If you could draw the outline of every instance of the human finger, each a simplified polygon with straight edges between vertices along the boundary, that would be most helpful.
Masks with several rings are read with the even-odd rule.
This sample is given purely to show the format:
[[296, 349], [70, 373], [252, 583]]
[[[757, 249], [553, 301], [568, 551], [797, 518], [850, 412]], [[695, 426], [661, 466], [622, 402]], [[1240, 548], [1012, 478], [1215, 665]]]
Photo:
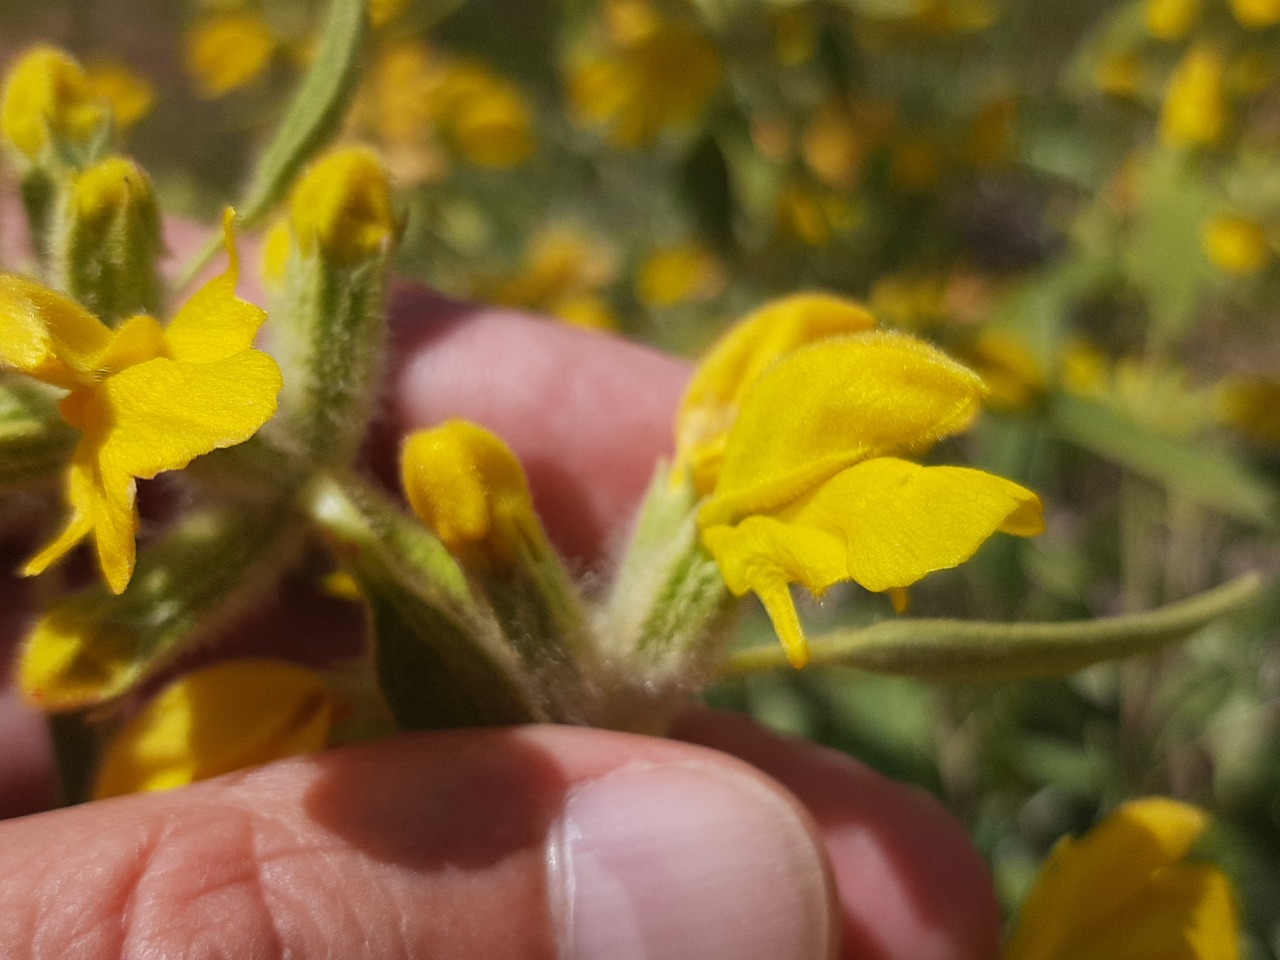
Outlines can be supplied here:
[[883, 776], [845, 754], [806, 741], [770, 733], [745, 717], [699, 708], [684, 714], [673, 735], [735, 755], [776, 779], [801, 801], [815, 820], [829, 858], [838, 895], [842, 954], [848, 960], [977, 960], [997, 956], [1000, 917], [989, 871], [958, 821], [929, 795]]
[[455, 960], [618, 960], [647, 957], [669, 960], [822, 960], [835, 955], [829, 876], [809, 818], [784, 790], [742, 762], [696, 746], [623, 734], [562, 727], [527, 728], [406, 735], [274, 764], [164, 793], [131, 796], [0, 823], [0, 940], [13, 960], [217, 955], [364, 958], [449, 957]]

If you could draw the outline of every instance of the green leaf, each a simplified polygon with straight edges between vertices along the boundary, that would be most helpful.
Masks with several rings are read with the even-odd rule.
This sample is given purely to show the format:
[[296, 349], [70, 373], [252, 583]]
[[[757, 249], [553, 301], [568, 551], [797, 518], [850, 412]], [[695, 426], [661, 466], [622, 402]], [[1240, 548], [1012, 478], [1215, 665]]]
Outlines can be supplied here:
[[317, 152], [336, 130], [355, 85], [366, 28], [366, 4], [352, 0], [331, 0], [328, 19], [313, 62], [273, 140], [259, 161], [239, 213], [242, 226], [251, 226], [267, 213], [288, 187], [301, 167]]
[[1063, 394], [1054, 398], [1049, 411], [1050, 421], [1060, 437], [1158, 483], [1206, 507], [1262, 527], [1274, 526], [1278, 494], [1274, 486], [1229, 454], [1193, 440], [1157, 432], [1138, 423], [1102, 403]]
[[[1214, 620], [1243, 608], [1261, 594], [1261, 578], [1250, 574], [1191, 598], [1143, 613], [1094, 620], [1048, 623], [997, 623], [932, 619], [889, 619], [861, 629], [831, 633], [811, 640], [812, 664], [832, 664], [939, 681], [997, 681], [1025, 679], [1065, 674], [1102, 661], [1151, 652], [1187, 637]], [[787, 665], [780, 643], [746, 649], [732, 656], [723, 672], [728, 675], [745, 674]]]

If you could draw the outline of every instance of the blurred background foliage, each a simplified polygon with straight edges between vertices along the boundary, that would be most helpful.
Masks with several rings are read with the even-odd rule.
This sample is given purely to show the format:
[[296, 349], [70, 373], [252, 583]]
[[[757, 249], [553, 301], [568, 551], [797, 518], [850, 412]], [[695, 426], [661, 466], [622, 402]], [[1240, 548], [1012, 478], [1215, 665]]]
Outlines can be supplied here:
[[[1280, 447], [1280, 0], [375, 0], [367, 67], [343, 136], [377, 145], [394, 173], [407, 217], [400, 271], [452, 294], [511, 304], [694, 355], [730, 320], [775, 295], [818, 286], [867, 300], [883, 323], [932, 338], [983, 373], [992, 388], [990, 411], [972, 434], [941, 452], [1035, 487], [1046, 499], [1050, 532], [1032, 543], [995, 540], [968, 566], [933, 576], [912, 593], [913, 613], [1003, 620], [1083, 618], [1152, 608], [1248, 571], [1280, 572], [1276, 529]], [[1005, 906], [1016, 905], [1045, 851], [1063, 833], [1082, 830], [1123, 798], [1161, 792], [1206, 805], [1217, 819], [1208, 850], [1237, 880], [1252, 957], [1280, 957], [1280, 598], [1272, 589], [1250, 615], [1212, 626], [1179, 650], [1050, 682], [941, 687], [834, 670], [784, 673], [721, 684], [710, 699], [843, 750], [937, 794], [964, 819], [993, 866]], [[134, 154], [152, 173], [168, 209], [210, 218], [232, 196], [306, 63], [322, 8], [310, 0], [212, 0], [184, 5], [153, 0], [6, 0], [0, 26], [9, 53], [35, 40], [63, 44], [82, 56], [129, 123]], [[884, 614], [853, 587], [806, 611], [815, 624], [849, 624]], [[748, 616], [743, 636], [761, 640], [768, 622]]]

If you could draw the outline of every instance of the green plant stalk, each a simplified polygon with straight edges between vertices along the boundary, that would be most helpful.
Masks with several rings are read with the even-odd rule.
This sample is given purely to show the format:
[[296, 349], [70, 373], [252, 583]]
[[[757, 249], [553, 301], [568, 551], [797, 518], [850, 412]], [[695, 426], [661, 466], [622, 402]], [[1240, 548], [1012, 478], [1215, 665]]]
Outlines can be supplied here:
[[[857, 630], [837, 631], [810, 640], [811, 665], [835, 665], [946, 682], [1005, 681], [1060, 675], [1103, 661], [1156, 651], [1188, 636], [1214, 620], [1244, 608], [1262, 593], [1262, 579], [1253, 573], [1192, 597], [1151, 611], [1096, 620], [1049, 623], [994, 623], [937, 619], [890, 619]], [[721, 672], [723, 676], [739, 676], [788, 665], [780, 645], [770, 644], [744, 649], [731, 655]]]

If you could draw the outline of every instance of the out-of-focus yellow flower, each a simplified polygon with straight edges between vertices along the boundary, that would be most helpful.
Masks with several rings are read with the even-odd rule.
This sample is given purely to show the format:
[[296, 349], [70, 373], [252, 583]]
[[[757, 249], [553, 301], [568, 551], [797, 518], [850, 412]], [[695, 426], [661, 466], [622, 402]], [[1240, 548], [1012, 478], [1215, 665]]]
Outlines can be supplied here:
[[591, 291], [564, 297], [554, 302], [547, 308], [547, 312], [569, 325], [585, 329], [605, 331], [613, 331], [619, 328], [618, 318], [607, 300], [600, 294]]
[[958, 35], [980, 32], [992, 26], [999, 17], [998, 5], [990, 0], [915, 0], [916, 11], [914, 19], [919, 26], [930, 33], [938, 35]]
[[951, 313], [948, 300], [948, 279], [944, 274], [908, 272], [884, 276], [875, 282], [870, 292], [870, 304], [874, 314], [889, 325], [909, 330], [924, 330], [940, 326], [946, 323]]
[[109, 117], [108, 105], [93, 89], [82, 67], [68, 54], [58, 48], [39, 46], [27, 51], [9, 71], [0, 100], [0, 128], [6, 140], [32, 162], [38, 162], [48, 146], [57, 140], [78, 147], [86, 146], [99, 136]]
[[925, 131], [902, 131], [894, 138], [890, 148], [890, 163], [889, 174], [891, 182], [900, 189], [923, 193], [936, 189], [946, 169], [946, 151], [936, 135]]
[[927, 344], [906, 335], [873, 331], [821, 340], [783, 356], [746, 389], [739, 414], [729, 432], [716, 485], [698, 511], [702, 541], [717, 562], [729, 590], [738, 597], [752, 591], [760, 597], [793, 666], [804, 666], [810, 654], [788, 586], [797, 582], [819, 596], [837, 582], [852, 580], [874, 592], [889, 592], [899, 610], [905, 603], [905, 589], [932, 571], [953, 567], [968, 559], [995, 531], [1030, 536], [1043, 530], [1040, 499], [1021, 486], [978, 470], [954, 467], [923, 467], [897, 456], [920, 451], [944, 437], [967, 428], [977, 414], [984, 387], [977, 376]]
[[1022, 339], [1006, 331], [984, 329], [974, 338], [957, 351], [960, 359], [967, 363], [982, 379], [988, 390], [985, 403], [994, 410], [1019, 411], [1029, 408], [1043, 395], [1046, 387], [1046, 377], [1035, 355]]
[[854, 208], [845, 196], [809, 186], [796, 181], [783, 187], [775, 200], [775, 215], [780, 233], [814, 247], [825, 246], [837, 235], [852, 229], [857, 220]]
[[570, 69], [568, 88], [575, 115], [581, 123], [606, 127], [610, 142], [619, 147], [634, 147], [647, 144], [668, 128], [686, 127], [696, 119], [719, 84], [722, 73], [721, 57], [715, 47], [699, 33], [680, 24], [660, 20], [618, 39], [604, 53], [583, 59]]
[[724, 288], [725, 280], [723, 268], [715, 256], [701, 245], [692, 241], [654, 250], [641, 265], [636, 283], [638, 298], [650, 307], [667, 307], [693, 300], [705, 300], [715, 296]]
[[1160, 122], [1161, 139], [1168, 145], [1183, 147], [1207, 147], [1218, 144], [1226, 133], [1228, 121], [1228, 106], [1225, 93], [1225, 61], [1220, 51], [1213, 46], [1202, 44], [1189, 49], [1174, 71], [1167, 86]]
[[1243, 26], [1253, 29], [1260, 29], [1280, 23], [1280, 0], [1231, 0], [1231, 7], [1236, 18]]
[[228, 211], [225, 230], [230, 263], [227, 272], [206, 284], [180, 309], [167, 328], [148, 315], [135, 315], [113, 331], [75, 302], [24, 276], [0, 275], [0, 363], [69, 392], [59, 407], [63, 418], [82, 435], [67, 472], [67, 498], [73, 514], [63, 531], [25, 566], [24, 574], [37, 574], [93, 533], [102, 572], [113, 592], [122, 592], [130, 580], [135, 562], [136, 480], [185, 467], [194, 457], [247, 440], [274, 414], [282, 377], [274, 359], [250, 346], [266, 313], [235, 296], [238, 268]]
[[263, 279], [270, 288], [276, 289], [283, 285], [286, 275], [287, 265], [293, 246], [293, 242], [288, 217], [282, 216], [277, 218], [267, 233], [262, 245], [260, 267]]
[[457, 62], [448, 67], [434, 95], [437, 101], [435, 119], [444, 138], [467, 160], [478, 165], [502, 169], [515, 167], [527, 160], [534, 150], [532, 113], [525, 99], [514, 84], [481, 65], [469, 62]]
[[385, 251], [394, 237], [396, 225], [387, 175], [377, 155], [365, 147], [346, 146], [332, 149], [310, 165], [300, 178], [290, 194], [289, 217], [292, 233], [304, 255], [318, 250], [327, 259], [346, 266], [362, 263]]
[[1211, 422], [1213, 407], [1208, 390], [1190, 385], [1186, 371], [1180, 366], [1148, 357], [1122, 357], [1114, 362], [1094, 345], [1077, 339], [1068, 344], [1062, 355], [1060, 378], [1062, 385], [1071, 392], [1100, 401], [1122, 412], [1132, 419], [1160, 431], [1177, 435], [1190, 435], [1206, 427]]
[[1162, 797], [1127, 802], [1081, 839], [1063, 838], [1050, 854], [1020, 912], [1014, 934], [1003, 954], [1005, 960], [1074, 960], [1078, 958], [1153, 957], [1162, 960], [1234, 960], [1239, 956], [1238, 923], [1229, 879], [1213, 865], [1183, 861], [1205, 829], [1207, 818], [1199, 809]]
[[230, 12], [204, 17], [188, 30], [184, 38], [184, 54], [187, 70], [195, 80], [202, 96], [216, 98], [248, 85], [261, 76], [280, 43], [263, 15], [253, 12]]
[[475, 570], [502, 570], [516, 565], [525, 554], [545, 551], [545, 536], [534, 508], [523, 468], [510, 448], [496, 435], [469, 421], [454, 419], [432, 429], [413, 433], [404, 444], [401, 460], [403, 488], [415, 513], [463, 564]]
[[1125, 98], [1135, 98], [1141, 93], [1146, 84], [1146, 67], [1136, 51], [1120, 50], [1104, 52], [1096, 62], [1093, 72], [1093, 81], [1099, 90], [1111, 96]]
[[478, 297], [495, 303], [581, 319], [597, 310], [583, 311], [583, 297], [593, 297], [614, 278], [616, 271], [615, 259], [608, 246], [579, 228], [564, 224], [553, 224], [540, 230], [531, 238], [518, 269], [507, 278], [478, 280], [473, 289]]
[[367, 8], [370, 25], [376, 28], [380, 28], [386, 26], [398, 17], [408, 5], [409, 0], [367, 0]]
[[1013, 153], [1015, 124], [1017, 117], [1017, 102], [1012, 96], [998, 96], [985, 101], [974, 115], [970, 122], [964, 153], [969, 164], [978, 169], [989, 169], [1008, 162]]
[[895, 119], [893, 105], [871, 101], [847, 102], [842, 98], [832, 97], [819, 105], [805, 127], [802, 142], [803, 156], [808, 167], [821, 182], [837, 190], [847, 190], [857, 183], [869, 153], [883, 142]]
[[1145, 20], [1148, 32], [1158, 39], [1171, 41], [1186, 38], [1198, 21], [1202, 12], [1201, 0], [1146, 0], [1145, 9]]
[[1217, 405], [1220, 417], [1228, 424], [1253, 441], [1272, 446], [1280, 446], [1280, 378], [1231, 378], [1220, 384], [1217, 395]]
[[86, 75], [91, 92], [109, 104], [116, 127], [126, 132], [150, 112], [156, 101], [155, 88], [149, 81], [129, 65], [119, 61], [102, 61], [86, 65]]
[[812, 11], [798, 6], [775, 12], [772, 16], [774, 35], [774, 50], [779, 64], [785, 67], [796, 67], [806, 62], [813, 56], [817, 42], [817, 30]]
[[673, 473], [679, 483], [686, 469], [698, 493], [707, 495], [717, 482], [729, 432], [738, 417], [746, 393], [772, 363], [806, 344], [835, 336], [872, 330], [876, 320], [863, 306], [839, 296], [821, 292], [803, 292], [769, 302], [729, 329], [713, 346], [701, 363], [684, 394], [676, 421], [677, 466]]
[[1270, 257], [1270, 249], [1265, 232], [1259, 224], [1247, 218], [1232, 214], [1219, 214], [1209, 219], [1202, 227], [1202, 243], [1206, 254], [1212, 263], [1225, 273], [1237, 276], [1247, 276], [1257, 273], [1265, 267]]
[[325, 748], [334, 723], [335, 701], [322, 676], [312, 669], [278, 660], [260, 658], [232, 660], [194, 671], [169, 685], [112, 737], [104, 753], [94, 792], [95, 799], [146, 791], [166, 790], [248, 767]]

